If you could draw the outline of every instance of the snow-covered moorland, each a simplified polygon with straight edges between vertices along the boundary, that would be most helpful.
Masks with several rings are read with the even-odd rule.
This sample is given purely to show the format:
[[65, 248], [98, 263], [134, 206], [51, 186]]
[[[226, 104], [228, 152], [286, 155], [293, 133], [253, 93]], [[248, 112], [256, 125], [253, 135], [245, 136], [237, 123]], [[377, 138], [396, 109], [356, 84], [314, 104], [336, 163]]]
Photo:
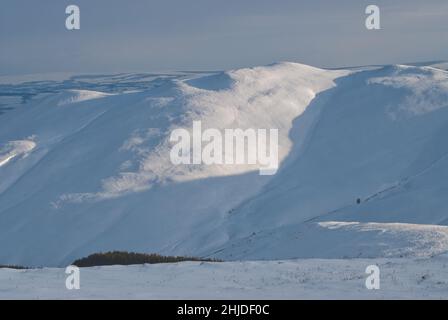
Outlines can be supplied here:
[[[117, 250], [217, 258], [232, 262], [221, 264], [189, 264], [91, 269], [85, 271], [86, 283], [97, 273], [131, 282], [137, 280], [125, 274], [130, 270], [142, 270], [142, 278], [158, 275], [169, 278], [170, 272], [191, 271], [192, 291], [201, 294], [194, 286], [203, 267], [218, 281], [216, 297], [226, 296], [225, 287], [233, 294], [244, 296], [245, 280], [251, 290], [273, 285], [272, 297], [283, 296], [274, 288], [289, 287], [290, 297], [319, 294], [306, 289], [308, 284], [322, 283], [335, 267], [338, 277], [334, 288], [321, 286], [330, 297], [347, 284], [355, 291], [364, 276], [366, 259], [383, 263], [387, 273], [389, 262], [405, 272], [404, 278], [389, 277], [390, 296], [414, 297], [408, 289], [425, 288], [418, 296], [448, 297], [444, 290], [445, 258], [432, 258], [448, 252], [448, 214], [445, 206], [448, 193], [448, 74], [442, 62], [434, 66], [402, 65], [325, 70], [295, 63], [279, 63], [268, 66], [210, 73], [137, 74], [68, 76], [65, 80], [40, 81], [34, 76], [31, 82], [0, 80], [0, 263], [30, 266], [60, 267], [95, 252]], [[276, 128], [279, 135], [279, 168], [274, 176], [260, 176], [257, 168], [247, 165], [174, 165], [170, 160], [170, 133], [177, 128], [191, 128], [193, 121], [201, 121], [203, 128], [229, 129]], [[31, 276], [50, 284], [62, 269], [43, 269], [16, 271], [2, 269], [0, 276], [0, 295], [10, 291], [14, 282], [21, 283]], [[153, 298], [176, 293], [174, 282], [167, 281], [168, 289], [150, 293]], [[89, 297], [107, 294], [94, 291], [106, 284], [99, 280], [83, 292]], [[31, 281], [22, 286], [29, 296], [39, 295]], [[315, 261], [307, 258], [320, 259], [321, 273], [312, 271]], [[235, 287], [223, 281], [232, 277], [242, 282]], [[421, 270], [431, 270], [431, 276], [419, 281]], [[262, 282], [268, 269], [275, 270], [268, 282]], [[145, 286], [134, 297], [149, 295]], [[286, 274], [305, 285], [296, 287]], [[53, 287], [48, 295], [60, 294]], [[278, 262], [286, 259], [301, 259], [287, 262]]]

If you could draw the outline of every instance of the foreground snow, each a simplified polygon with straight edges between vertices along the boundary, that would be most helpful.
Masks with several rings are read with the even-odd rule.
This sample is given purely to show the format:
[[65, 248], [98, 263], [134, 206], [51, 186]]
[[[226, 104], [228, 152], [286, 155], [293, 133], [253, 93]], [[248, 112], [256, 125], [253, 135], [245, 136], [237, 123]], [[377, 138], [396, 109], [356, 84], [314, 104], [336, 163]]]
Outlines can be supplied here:
[[[81, 289], [68, 291], [65, 286], [66, 275], [63, 269], [45, 269], [23, 270], [0, 269], [0, 299], [131, 299], [417, 299], [448, 299], [448, 256], [425, 259], [363, 259], [327, 260], [317, 259], [278, 261], [258, 261], [211, 263], [201, 263], [191, 262], [172, 264], [99, 267], [81, 269]], [[380, 268], [380, 290], [368, 290], [365, 286], [366, 276], [366, 267], [375, 264]]]

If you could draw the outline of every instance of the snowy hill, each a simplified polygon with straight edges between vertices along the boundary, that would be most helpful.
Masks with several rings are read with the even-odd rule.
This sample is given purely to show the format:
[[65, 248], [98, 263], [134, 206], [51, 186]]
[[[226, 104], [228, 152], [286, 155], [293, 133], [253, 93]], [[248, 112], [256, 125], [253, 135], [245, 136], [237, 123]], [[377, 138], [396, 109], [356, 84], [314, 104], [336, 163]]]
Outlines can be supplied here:
[[[261, 259], [430, 256], [448, 251], [448, 213], [445, 206], [448, 193], [448, 145], [444, 142], [448, 132], [448, 72], [436, 67], [398, 65], [340, 70], [324, 70], [293, 63], [280, 63], [269, 66], [206, 74], [186, 73], [157, 75], [133, 74], [70, 77], [64, 80], [7, 83], [1, 78], [0, 92], [0, 138], [0, 264], [61, 266], [94, 252], [116, 250], [211, 256], [227, 259]], [[229, 128], [279, 128], [279, 170], [274, 176], [260, 176], [252, 165], [173, 165], [170, 160], [170, 132], [177, 127], [190, 128], [194, 120], [201, 120], [204, 127], [222, 130]]]

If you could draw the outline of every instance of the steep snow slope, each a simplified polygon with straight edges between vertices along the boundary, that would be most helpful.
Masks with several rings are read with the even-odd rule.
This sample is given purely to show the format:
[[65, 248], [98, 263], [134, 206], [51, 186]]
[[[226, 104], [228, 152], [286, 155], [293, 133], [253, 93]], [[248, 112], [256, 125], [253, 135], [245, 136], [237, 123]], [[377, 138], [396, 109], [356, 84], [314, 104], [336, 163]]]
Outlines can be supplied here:
[[[271, 66], [202, 75], [152, 77], [144, 91], [140, 76], [128, 91], [130, 75], [114, 80], [119, 89], [106, 92], [92, 90], [111, 86], [91, 82], [80, 89], [34, 92], [31, 100], [0, 115], [0, 145], [9, 146], [16, 141], [32, 141], [34, 147], [0, 165], [0, 263], [35, 265], [63, 265], [92, 252], [108, 250], [129, 250], [170, 254], [209, 255], [232, 259], [268, 259], [301, 257], [420, 256], [434, 255], [448, 250], [445, 226], [448, 221], [444, 203], [448, 191], [447, 164], [448, 145], [444, 141], [448, 128], [448, 72], [429, 67], [393, 66], [352, 70], [324, 70], [293, 63], [282, 63]], [[194, 120], [201, 120], [204, 128], [278, 128], [280, 168], [275, 176], [260, 176], [256, 167], [246, 165], [173, 166], [169, 160], [170, 144], [168, 140], [171, 131], [179, 126], [190, 130]], [[20, 86], [7, 88], [22, 92]], [[50, 83], [51, 88], [59, 88], [58, 84]]]

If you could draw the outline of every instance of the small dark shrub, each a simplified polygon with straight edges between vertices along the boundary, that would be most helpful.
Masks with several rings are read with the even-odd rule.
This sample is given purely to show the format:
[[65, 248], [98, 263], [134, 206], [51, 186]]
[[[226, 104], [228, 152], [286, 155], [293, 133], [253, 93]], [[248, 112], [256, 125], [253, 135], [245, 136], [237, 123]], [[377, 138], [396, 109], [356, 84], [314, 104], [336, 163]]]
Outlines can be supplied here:
[[21, 266], [15, 265], [0, 265], [0, 269], [4, 268], [15, 269], [21, 270], [22, 269], [28, 269], [28, 267]]

